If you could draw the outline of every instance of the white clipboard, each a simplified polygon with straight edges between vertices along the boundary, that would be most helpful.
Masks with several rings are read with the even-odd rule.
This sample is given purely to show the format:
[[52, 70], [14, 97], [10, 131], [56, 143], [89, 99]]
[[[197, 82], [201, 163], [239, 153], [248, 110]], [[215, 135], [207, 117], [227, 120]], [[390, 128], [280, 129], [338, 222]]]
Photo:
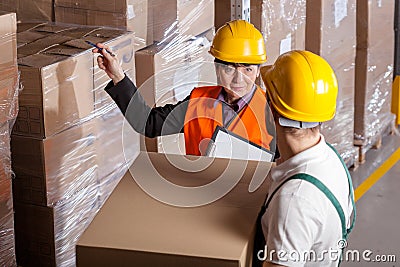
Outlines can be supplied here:
[[272, 162], [274, 158], [274, 153], [224, 128], [218, 125], [213, 134], [212, 139], [209, 144], [206, 151], [206, 155], [210, 157], [230, 158], [235, 159], [249, 160], [262, 161]]

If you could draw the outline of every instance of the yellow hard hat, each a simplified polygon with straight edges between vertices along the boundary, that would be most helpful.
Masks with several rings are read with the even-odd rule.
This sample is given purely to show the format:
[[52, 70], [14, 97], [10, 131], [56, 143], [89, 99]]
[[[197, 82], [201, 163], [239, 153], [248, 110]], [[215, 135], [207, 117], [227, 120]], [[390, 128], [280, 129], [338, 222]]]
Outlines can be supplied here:
[[266, 66], [261, 68], [262, 79], [266, 85], [268, 94], [274, 108], [282, 116], [291, 120], [303, 122], [322, 122], [330, 120], [334, 117], [336, 108], [336, 100], [338, 92], [338, 83], [334, 72], [328, 63], [321, 57], [308, 51], [290, 51], [278, 57], [278, 58], [273, 66]]
[[251, 23], [243, 20], [236, 20], [225, 23], [225, 25], [218, 29], [214, 38], [209, 52], [216, 58], [223, 61], [234, 63], [260, 64], [265, 63], [267, 58], [263, 36]]

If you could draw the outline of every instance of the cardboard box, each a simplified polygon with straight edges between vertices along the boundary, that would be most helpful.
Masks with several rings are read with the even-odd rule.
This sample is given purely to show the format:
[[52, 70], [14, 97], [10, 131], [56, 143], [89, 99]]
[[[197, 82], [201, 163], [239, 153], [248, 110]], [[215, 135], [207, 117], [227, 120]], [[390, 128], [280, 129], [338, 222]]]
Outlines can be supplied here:
[[288, 1], [284, 0], [273, 0], [271, 1], [262, 1], [252, 1], [251, 4], [250, 18], [254, 25], [261, 30], [266, 44], [267, 60], [267, 64], [273, 64], [279, 55], [288, 51], [298, 49], [303, 50], [305, 46], [305, 31], [306, 23], [305, 19], [306, 15], [306, 2], [302, 1], [292, 0]]
[[37, 0], [33, 1], [21, 0], [14, 0], [18, 2], [17, 13], [18, 20], [22, 21], [35, 20], [50, 21], [54, 21], [54, 15], [53, 0]]
[[96, 143], [97, 157], [99, 169], [99, 179], [102, 180], [109, 175], [124, 166], [130, 166], [140, 151], [139, 133], [135, 132], [126, 120], [115, 103], [111, 103], [107, 106], [104, 106], [102, 111], [96, 119], [97, 132], [98, 132]]
[[[9, 177], [0, 177], [0, 190], [1, 188], [0, 195], [0, 220], [10, 214], [12, 214], [13, 209], [12, 206], [13, 201], [12, 200], [12, 191], [11, 193], [12, 187], [11, 176], [7, 176]], [[0, 238], [1, 240], [1, 235]]]
[[20, 110], [13, 133], [21, 135], [39, 138], [44, 138], [58, 133], [76, 124], [82, 119], [88, 116], [94, 110], [93, 89], [93, 75], [92, 71], [93, 63], [93, 54], [88, 50], [87, 52], [74, 56], [69, 57], [60, 55], [37, 54], [25, 57], [19, 59], [19, 69], [21, 72], [21, 82], [24, 88], [19, 97]]
[[73, 127], [56, 135], [43, 140], [39, 140], [28, 137], [13, 135], [11, 139], [12, 157], [12, 164], [16, 177], [14, 180], [14, 198], [19, 202], [29, 203], [39, 205], [50, 205], [71, 195], [85, 187], [97, 183], [97, 164], [95, 139], [97, 135], [95, 122], [92, 120], [81, 125]]
[[57, 22], [78, 24], [85, 25], [92, 25], [114, 27], [126, 29], [135, 33], [135, 51], [145, 47], [153, 42], [152, 33], [152, 29], [148, 20], [151, 18], [149, 12], [147, 0], [135, 0], [113, 1], [105, 1], [100, 5], [95, 1], [86, 1], [80, 0], [76, 1], [60, 0], [55, 0], [55, 19]]
[[15, 203], [15, 221], [16, 241], [17, 261], [19, 266], [75, 266], [75, 245], [78, 239], [97, 212], [98, 208], [98, 198], [97, 200], [98, 189], [97, 184], [83, 189], [69, 198], [62, 201], [51, 207], [44, 207], [26, 204]]
[[0, 10], [4, 12], [5, 11], [9, 12], [13, 12], [16, 13], [17, 9], [17, 1], [13, 0], [3, 0], [1, 1], [0, 2]]
[[0, 124], [0, 180], [2, 180], [2, 176], [4, 178], [10, 178], [11, 172], [11, 163], [10, 136], [10, 126], [9, 122], [5, 122]]
[[31, 31], [25, 31], [17, 33], [17, 47], [20, 47], [37, 40], [43, 38], [47, 36], [47, 34], [39, 32]]
[[[213, 36], [213, 31], [212, 29], [191, 40], [170, 45], [166, 44], [155, 44], [144, 49], [140, 50], [135, 53], [136, 69], [136, 78], [139, 91], [146, 101], [149, 106], [163, 106], [166, 104], [173, 104], [180, 100], [183, 100], [191, 91], [194, 87], [198, 86], [198, 82], [202, 78], [205, 68], [201, 66], [202, 62], [212, 62], [213, 58], [208, 52]], [[175, 147], [171, 150], [167, 149], [165, 144], [165, 149], [159, 150], [158, 147], [163, 145], [162, 138], [149, 138], [141, 137], [141, 150], [146, 151], [171, 153], [180, 154], [180, 150]], [[182, 144], [182, 136], [175, 135], [172, 137], [167, 137], [163, 138], [178, 138]], [[214, 67], [209, 65], [208, 72]]]
[[[133, 33], [127, 33], [109, 41], [105, 42], [111, 49], [116, 55], [124, 71], [129, 78], [134, 82], [136, 82], [135, 71], [135, 46], [134, 48], [135, 41], [135, 37]], [[94, 55], [93, 60], [93, 70], [94, 74], [93, 77], [94, 81], [95, 99], [95, 109], [101, 109], [102, 105], [107, 105], [114, 102], [108, 95], [104, 90], [104, 89], [111, 80], [105, 72], [98, 67], [97, 59], [97, 55]], [[114, 31], [109, 29], [109, 33], [105, 32], [99, 33], [99, 31], [96, 31], [90, 34], [95, 35], [101, 34], [104, 36], [110, 36]]]
[[127, 165], [121, 165], [111, 173], [103, 177], [99, 177], [99, 207], [101, 208], [112, 193], [117, 185], [128, 170], [129, 166]]
[[2, 0], [0, 3], [0, 10], [2, 11], [15, 12], [19, 21], [39, 20], [46, 21], [53, 21], [54, 12], [53, 8], [53, 4], [52, 0], [37, 0], [33, 1], [25, 0]]
[[[213, 36], [213, 28], [191, 40], [170, 45], [162, 44], [155, 44], [144, 49], [140, 50], [135, 53], [137, 86], [139, 87], [140, 92], [149, 106], [162, 106], [166, 104], [173, 103], [186, 97], [197, 84], [201, 69], [195, 68], [197, 63], [208, 62], [212, 62], [213, 58], [208, 52]], [[191, 83], [187, 86], [182, 86], [183, 83]]]
[[7, 202], [0, 202], [0, 248], [1, 246], [0, 255], [0, 266], [16, 266], [14, 240], [15, 236], [14, 231], [14, 221], [12, 203], [11, 199]]
[[[214, 0], [215, 8], [215, 19], [214, 23], [216, 31], [218, 29], [226, 23], [232, 20], [230, 10], [231, 12], [231, 1], [229, 0], [219, 0], [215, 1]], [[252, 18], [253, 13], [252, 10], [250, 14]], [[252, 3], [254, 0], [250, 2]]]
[[382, 30], [381, 25], [393, 25], [394, 17], [394, 1], [357, 1], [357, 43], [355, 77], [355, 98], [354, 141], [355, 145], [368, 146], [372, 145], [393, 121], [393, 116], [390, 111], [393, 71], [394, 45], [394, 32], [390, 30], [386, 31]]
[[16, 57], [17, 53], [16, 48], [16, 17], [15, 13], [6, 13], [0, 11], [0, 47], [1, 51], [3, 51], [0, 55], [0, 73], [8, 69], [13, 67], [17, 65]]
[[18, 97], [19, 81], [17, 65], [4, 70], [0, 74], [0, 124], [3, 124], [10, 120], [14, 119], [17, 115], [18, 109]]
[[[77, 244], [77, 266], [147, 266], [150, 261], [152, 266], [222, 266], [251, 266], [252, 248], [257, 216], [264, 201], [268, 187], [266, 182], [254, 193], [248, 193], [250, 181], [267, 175], [270, 163], [247, 162], [238, 160], [214, 159], [211, 163], [209, 158], [201, 157], [189, 157], [141, 152], [130, 169], [133, 176], [129, 173], [125, 175], [114, 191], [80, 239]], [[153, 181], [154, 175], [161, 174], [164, 178], [172, 183], [190, 187], [204, 185], [218, 178], [224, 172], [239, 173], [240, 181], [231, 192], [216, 201], [203, 206], [186, 208], [167, 205], [151, 197], [140, 188], [133, 178]], [[175, 166], [183, 166], [187, 168], [202, 169], [198, 172], [187, 172]], [[188, 195], [193, 196], [192, 190]]]
[[177, 39], [187, 40], [204, 32], [213, 27], [214, 27], [214, 0], [189, 0], [185, 1], [173, 0], [149, 0], [149, 8], [152, 9], [153, 15], [153, 37], [155, 41], [159, 41], [168, 40], [172, 38], [176, 38], [177, 34], [182, 35]]
[[14, 230], [13, 204], [11, 192], [11, 178], [8, 174], [7, 177], [3, 177], [1, 162], [0, 163], [0, 249], [0, 266], [16, 266], [15, 256], [14, 239], [15, 239]]
[[135, 41], [134, 34], [125, 30], [75, 25], [54, 24], [48, 23], [36, 25], [32, 24], [22, 24], [21, 27], [27, 31], [17, 33], [23, 37], [26, 44], [18, 48], [21, 77], [21, 81], [24, 87], [20, 100], [20, 113], [13, 134], [42, 138], [53, 135], [86, 119], [93, 113], [96, 89], [110, 80], [107, 75], [97, 67], [97, 56], [91, 52], [92, 47], [84, 41], [88, 40], [94, 43], [101, 42], [108, 44], [120, 60], [123, 68], [129, 73], [134, 73], [134, 45]]

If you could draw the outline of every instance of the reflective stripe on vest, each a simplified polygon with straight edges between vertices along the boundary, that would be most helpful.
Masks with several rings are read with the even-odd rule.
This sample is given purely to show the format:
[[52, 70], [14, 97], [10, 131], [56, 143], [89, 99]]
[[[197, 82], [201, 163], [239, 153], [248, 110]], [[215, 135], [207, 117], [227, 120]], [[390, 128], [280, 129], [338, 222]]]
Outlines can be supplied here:
[[[223, 127], [223, 115], [222, 104], [216, 100], [222, 88], [219, 86], [209, 86], [205, 87], [196, 88], [192, 91], [187, 111], [185, 117], [184, 134], [185, 138], [186, 154], [195, 155], [201, 155], [200, 150], [204, 152], [217, 126]], [[269, 145], [273, 137], [268, 134], [266, 127], [265, 111], [265, 107], [267, 103], [265, 93], [258, 87], [250, 101], [239, 113], [226, 128], [234, 133], [267, 149], [271, 149]]]

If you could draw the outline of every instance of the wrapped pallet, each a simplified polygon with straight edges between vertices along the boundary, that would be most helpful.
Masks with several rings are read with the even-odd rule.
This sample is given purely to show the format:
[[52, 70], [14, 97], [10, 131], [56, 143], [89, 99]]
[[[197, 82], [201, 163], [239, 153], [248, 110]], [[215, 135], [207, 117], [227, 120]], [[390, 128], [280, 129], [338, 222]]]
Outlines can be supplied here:
[[[361, 146], [363, 151], [369, 148], [380, 139], [384, 131], [393, 124], [394, 118], [390, 111], [393, 70], [394, 48], [394, 31], [390, 30], [394, 22], [394, 1], [387, 0], [381, 1], [361, 1], [357, 0], [357, 46], [355, 80], [355, 96], [354, 143]], [[390, 27], [385, 32], [380, 29], [381, 25], [387, 25]]]
[[11, 190], [12, 190], [12, 179], [10, 141], [11, 130], [18, 112], [18, 99], [19, 77], [17, 67], [16, 46], [17, 48], [16, 37], [16, 13], [10, 13], [0, 12], [0, 47], [2, 52], [0, 56], [0, 266], [16, 266], [15, 249], [15, 236], [14, 225], [13, 202]]
[[125, 72], [134, 79], [134, 33], [119, 29], [38, 22], [18, 24], [18, 61], [21, 72], [21, 81], [24, 88], [20, 95], [20, 111], [12, 136], [13, 167], [15, 171], [14, 188], [17, 240], [16, 238], [18, 264], [25, 266], [75, 266], [75, 242], [123, 175], [119, 172], [129, 164], [137, 154], [139, 149], [138, 133], [130, 131], [131, 159], [124, 158], [123, 140], [124, 117], [110, 98], [103, 90], [109, 79], [106, 74], [97, 67], [97, 56], [91, 52], [92, 46], [84, 41], [107, 43], [120, 61]]
[[354, 129], [353, 125], [354, 115], [354, 75], [356, 35], [356, 0], [329, 1], [315, 0], [308, 0], [307, 6], [306, 45], [306, 49], [320, 55], [327, 60], [334, 70], [338, 80], [339, 91], [337, 101], [336, 114], [334, 119], [322, 125], [322, 132], [325, 136], [327, 141], [331, 143], [338, 151], [349, 166], [357, 164], [358, 158], [358, 152], [353, 145], [353, 139]]
[[49, 206], [40, 206], [29, 204], [15, 203], [15, 218], [17, 253], [17, 260], [19, 265], [24, 266], [75, 266], [75, 244], [80, 236], [94, 217], [99, 209], [98, 196], [98, 188], [97, 184], [93, 184], [58, 202]]

